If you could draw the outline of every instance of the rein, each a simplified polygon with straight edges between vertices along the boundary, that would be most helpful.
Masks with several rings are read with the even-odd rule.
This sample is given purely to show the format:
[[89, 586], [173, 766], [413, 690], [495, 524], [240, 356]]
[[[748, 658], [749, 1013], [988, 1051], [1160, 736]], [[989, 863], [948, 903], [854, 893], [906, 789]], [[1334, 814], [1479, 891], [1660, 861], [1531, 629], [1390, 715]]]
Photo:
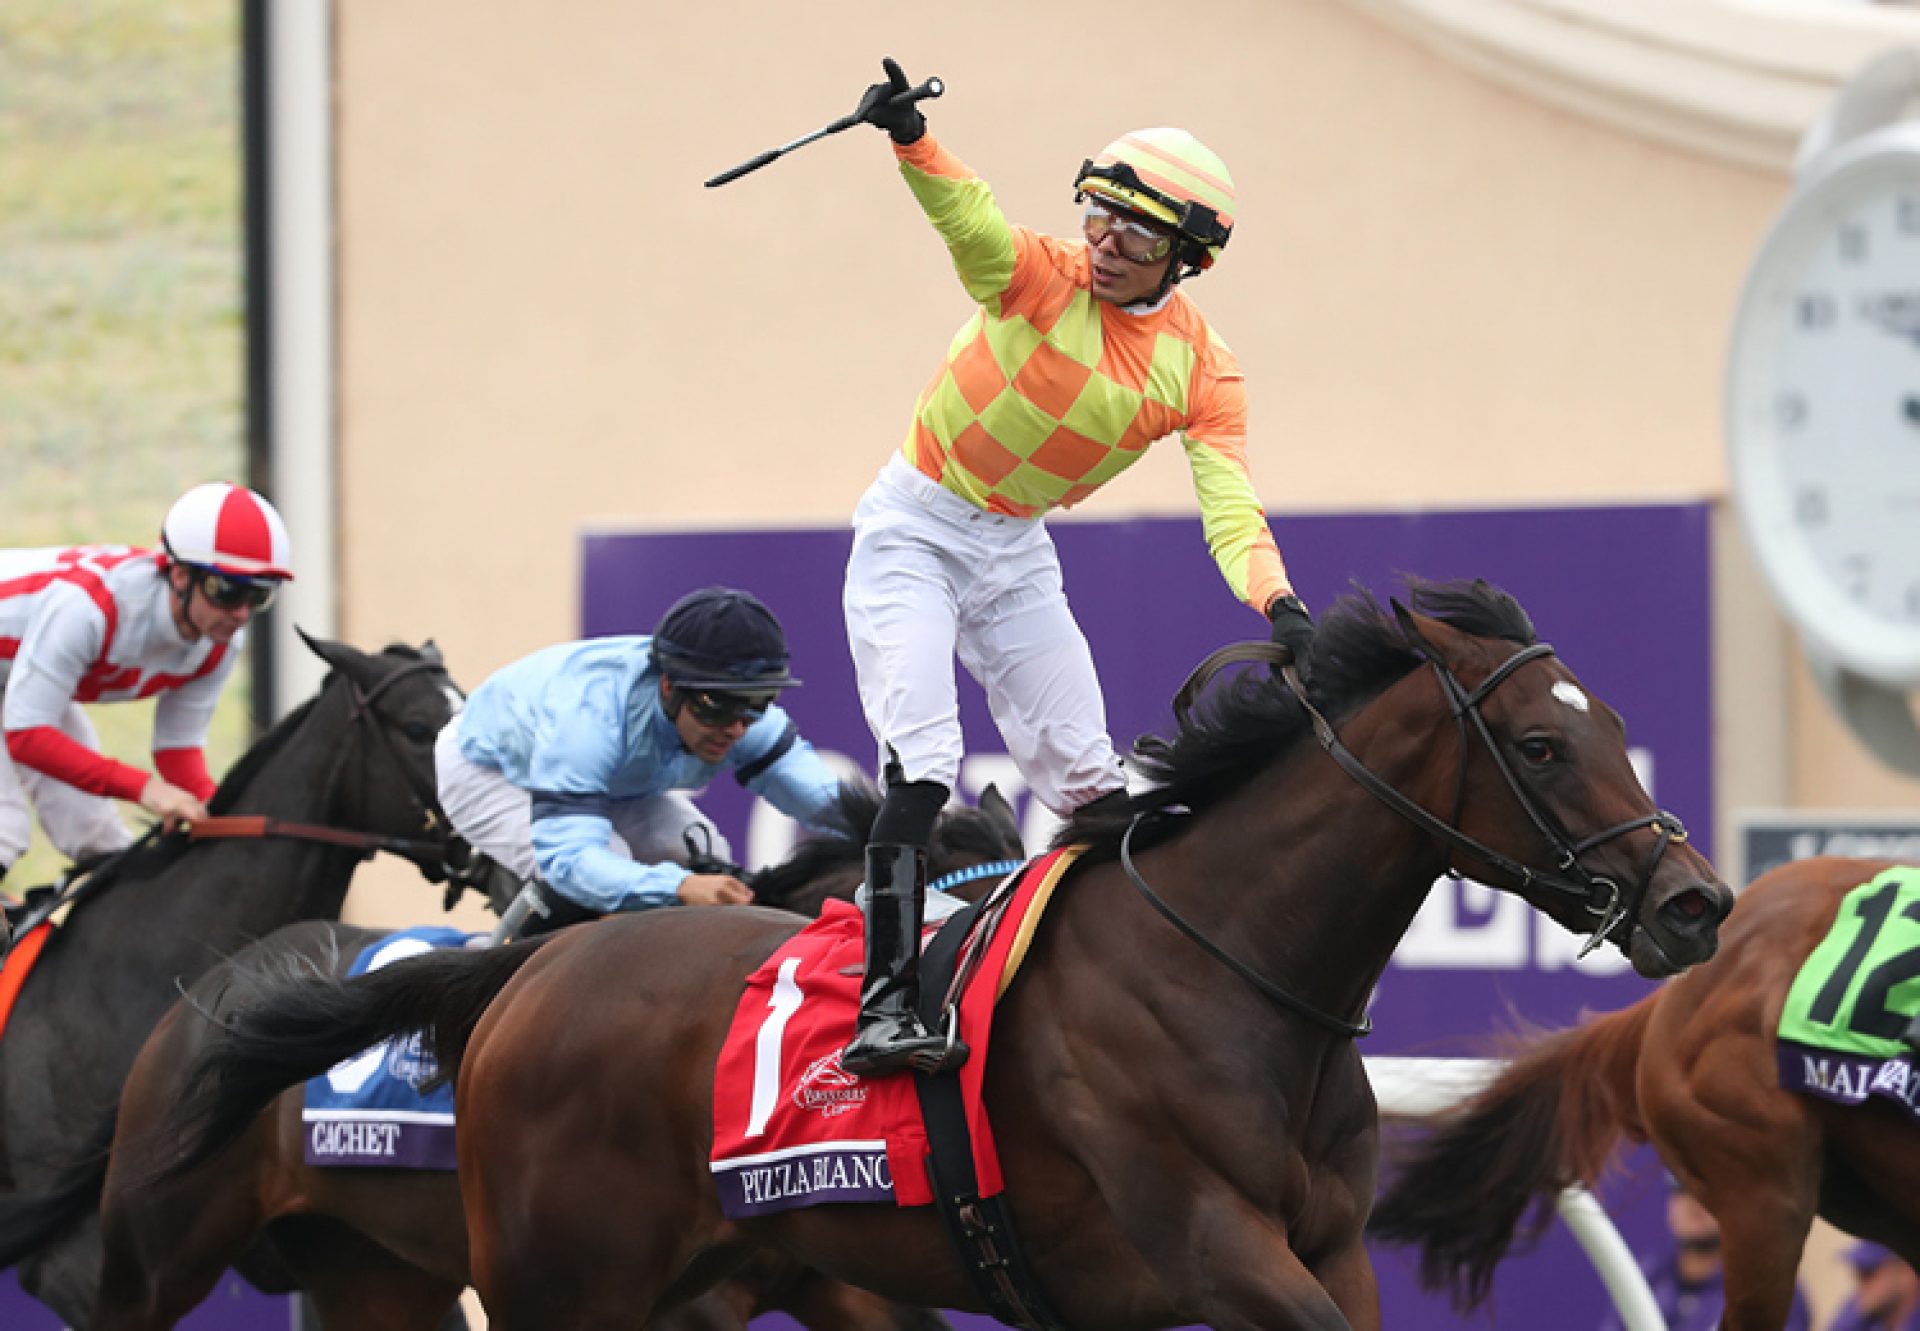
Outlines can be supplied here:
[[[1421, 653], [1436, 674], [1463, 739], [1453, 821], [1442, 820], [1371, 771], [1341, 741], [1328, 719], [1311, 703], [1288, 648], [1269, 642], [1246, 642], [1224, 646], [1199, 663], [1172, 701], [1177, 723], [1187, 726], [1196, 696], [1225, 666], [1261, 662], [1275, 667], [1307, 715], [1322, 749], [1370, 795], [1454, 851], [1475, 858], [1517, 881], [1516, 891], [1536, 888], [1576, 899], [1599, 922], [1578, 955], [1583, 958], [1625, 923], [1630, 936], [1634, 916], [1667, 849], [1688, 839], [1684, 826], [1675, 815], [1662, 810], [1617, 824], [1575, 843], [1538, 806], [1503, 755], [1480, 709], [1487, 697], [1524, 665], [1554, 656], [1552, 645], [1539, 642], [1519, 649], [1470, 692], [1432, 652]], [[1471, 837], [1456, 827], [1465, 793], [1470, 723], [1515, 799], [1556, 853], [1553, 870], [1537, 870]], [[1365, 1014], [1358, 1023], [1332, 1017], [1297, 999], [1207, 939], [1153, 891], [1132, 863], [1129, 843], [1144, 813], [1136, 815], [1120, 842], [1120, 861], [1134, 887], [1177, 929], [1273, 1001], [1337, 1035], [1355, 1039], [1372, 1029]], [[1619, 837], [1648, 826], [1655, 829], [1659, 837], [1630, 892], [1624, 893], [1612, 878], [1590, 872], [1578, 862], [1584, 854]]]
[[356, 726], [367, 722], [385, 753], [393, 762], [431, 840], [395, 837], [257, 815], [215, 815], [191, 824], [187, 830], [190, 841], [246, 839], [291, 839], [355, 849], [365, 858], [381, 850], [408, 859], [433, 881], [451, 877], [454, 881], [470, 859], [464, 843], [441, 832], [450, 825], [440, 807], [436, 790], [427, 789], [400, 753], [375, 703], [385, 692], [406, 679], [423, 674], [448, 675], [443, 663], [423, 658], [401, 666], [379, 680], [370, 690], [347, 678], [351, 703], [348, 719]]
[[209, 816], [188, 826], [190, 841], [244, 839], [295, 839], [357, 849], [369, 855], [377, 851], [386, 851], [417, 861], [423, 858], [441, 858], [445, 849], [441, 843], [392, 837], [256, 815]]
[[1135, 814], [1121, 840], [1119, 854], [1121, 863], [1132, 884], [1155, 909], [1189, 939], [1272, 1001], [1337, 1036], [1350, 1039], [1365, 1036], [1372, 1031], [1371, 1017], [1363, 1013], [1358, 1023], [1330, 1015], [1297, 998], [1218, 946], [1182, 917], [1152, 889], [1133, 864], [1130, 847], [1135, 829], [1148, 815], [1143, 812]]

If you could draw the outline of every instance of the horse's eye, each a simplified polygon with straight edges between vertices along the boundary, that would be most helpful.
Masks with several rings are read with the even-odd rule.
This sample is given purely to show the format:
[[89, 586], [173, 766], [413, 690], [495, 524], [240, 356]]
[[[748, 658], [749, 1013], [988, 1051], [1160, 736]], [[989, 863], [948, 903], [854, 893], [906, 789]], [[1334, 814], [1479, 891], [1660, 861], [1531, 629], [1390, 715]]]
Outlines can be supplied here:
[[1521, 755], [1528, 763], [1538, 766], [1545, 766], [1558, 760], [1561, 755], [1560, 747], [1553, 739], [1543, 736], [1529, 736], [1520, 740], [1517, 746]]
[[432, 742], [436, 737], [436, 732], [432, 727], [416, 722], [402, 723], [401, 730], [406, 739], [414, 743], [425, 744]]

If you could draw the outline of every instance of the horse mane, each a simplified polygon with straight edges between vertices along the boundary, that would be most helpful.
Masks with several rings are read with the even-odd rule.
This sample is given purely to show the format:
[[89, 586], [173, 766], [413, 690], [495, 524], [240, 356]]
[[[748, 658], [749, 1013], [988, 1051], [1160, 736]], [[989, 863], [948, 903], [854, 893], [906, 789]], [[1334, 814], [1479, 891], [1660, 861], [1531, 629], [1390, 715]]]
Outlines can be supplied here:
[[836, 797], [822, 817], [823, 833], [801, 839], [789, 857], [754, 874], [751, 881], [758, 900], [771, 904], [783, 903], [803, 886], [814, 881], [829, 870], [860, 861], [880, 804], [880, 791], [863, 777], [843, 779]]
[[[758, 902], [783, 906], [803, 889], [816, 884], [834, 870], [863, 864], [864, 851], [882, 802], [882, 793], [870, 779], [858, 776], [843, 778], [836, 797], [821, 819], [822, 831], [800, 840], [787, 860], [753, 873], [750, 880]], [[1008, 857], [1008, 832], [981, 808], [953, 803], [942, 811], [936, 823], [930, 849], [930, 862], [936, 865], [954, 860], [986, 861]]]
[[[1150, 780], [1150, 787], [1125, 799], [1083, 806], [1058, 830], [1054, 845], [1085, 844], [1091, 858], [1113, 854], [1135, 815], [1183, 805], [1198, 811], [1220, 800], [1283, 755], [1313, 727], [1295, 695], [1262, 668], [1242, 672], [1203, 694], [1184, 726], [1170, 738], [1150, 734], [1135, 742], [1133, 765]], [[1312, 644], [1309, 695], [1312, 703], [1336, 725], [1428, 660], [1422, 646], [1407, 637], [1394, 614], [1357, 582], [1323, 616]], [[1523, 608], [1508, 594], [1482, 579], [1436, 582], [1407, 578], [1407, 600], [1411, 608], [1472, 636], [1504, 639], [1522, 647], [1536, 642], [1535, 629]]]

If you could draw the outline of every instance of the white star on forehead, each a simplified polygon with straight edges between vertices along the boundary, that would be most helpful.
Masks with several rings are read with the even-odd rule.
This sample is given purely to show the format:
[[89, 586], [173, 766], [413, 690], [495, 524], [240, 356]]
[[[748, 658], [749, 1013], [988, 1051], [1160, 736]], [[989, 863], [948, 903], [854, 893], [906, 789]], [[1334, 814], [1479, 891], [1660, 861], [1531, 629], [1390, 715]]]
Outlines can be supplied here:
[[1569, 681], [1562, 680], [1553, 684], [1551, 692], [1557, 699], [1583, 713], [1588, 712], [1590, 708], [1589, 699], [1578, 686]]

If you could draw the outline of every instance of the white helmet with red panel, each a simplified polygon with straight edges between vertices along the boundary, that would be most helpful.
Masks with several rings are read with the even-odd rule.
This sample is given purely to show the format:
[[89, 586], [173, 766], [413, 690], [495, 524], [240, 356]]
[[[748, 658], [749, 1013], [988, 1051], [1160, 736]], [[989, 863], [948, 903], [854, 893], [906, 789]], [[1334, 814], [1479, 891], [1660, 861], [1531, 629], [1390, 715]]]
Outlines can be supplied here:
[[215, 570], [232, 578], [251, 579], [292, 579], [290, 541], [284, 522], [271, 503], [253, 490], [227, 483], [215, 482], [195, 486], [172, 505], [162, 527], [162, 544], [168, 556], [178, 563]]

